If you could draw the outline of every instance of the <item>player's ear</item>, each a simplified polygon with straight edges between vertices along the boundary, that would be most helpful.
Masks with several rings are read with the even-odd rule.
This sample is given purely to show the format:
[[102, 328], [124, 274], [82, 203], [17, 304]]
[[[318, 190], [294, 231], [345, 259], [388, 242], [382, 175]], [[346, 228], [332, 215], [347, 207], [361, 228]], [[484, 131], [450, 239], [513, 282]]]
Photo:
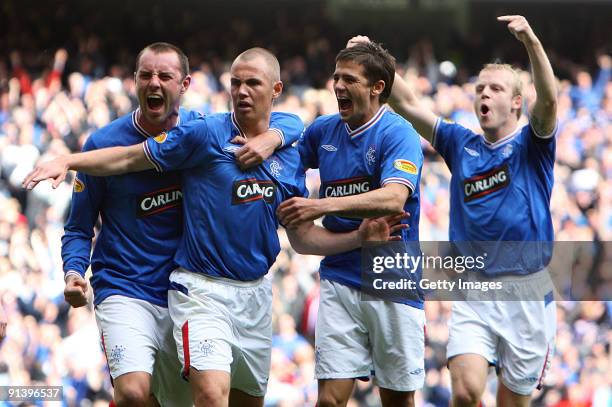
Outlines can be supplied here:
[[513, 110], [514, 110], [518, 109], [522, 107], [522, 96], [520, 95], [516, 95], [514, 96], [513, 96], [511, 105]]
[[375, 96], [378, 97], [382, 93], [385, 88], [385, 83], [383, 80], [379, 80], [374, 83], [371, 89], [371, 96]]
[[274, 99], [278, 98], [281, 94], [283, 89], [283, 85], [282, 81], [278, 81], [274, 83], [273, 88], [273, 99]]
[[186, 75], [182, 82], [181, 86], [181, 90], [180, 93], [183, 94], [187, 91], [190, 85], [191, 80], [191, 76], [190, 75]]

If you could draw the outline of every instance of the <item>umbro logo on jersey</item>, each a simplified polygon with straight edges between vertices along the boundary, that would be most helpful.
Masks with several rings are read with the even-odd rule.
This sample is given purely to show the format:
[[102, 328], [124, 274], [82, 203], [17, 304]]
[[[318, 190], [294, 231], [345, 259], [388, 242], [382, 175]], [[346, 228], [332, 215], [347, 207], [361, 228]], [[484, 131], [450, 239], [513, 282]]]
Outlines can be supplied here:
[[232, 189], [232, 205], [242, 204], [258, 200], [263, 200], [268, 203], [274, 202], [276, 191], [276, 185], [270, 180], [245, 179], [247, 180], [234, 181]]
[[326, 145], [320, 145], [322, 146], [320, 147], [329, 152], [334, 152], [338, 150], [337, 147], [334, 146], [329, 144], [324, 144]]
[[472, 177], [464, 180], [464, 202], [468, 202], [477, 199], [506, 187], [510, 182], [510, 176], [507, 165], [503, 165], [502, 167], [498, 167], [484, 174]]
[[470, 156], [474, 157], [478, 157], [481, 155], [478, 152], [470, 148], [466, 147], [464, 147], [464, 149]]
[[236, 153], [234, 152], [241, 148], [241, 146], [235, 145], [230, 145], [230, 146], [223, 148], [223, 152], [224, 151], [231, 153]]
[[353, 178], [333, 181], [328, 183], [323, 183], [322, 188], [325, 198], [330, 197], [340, 197], [361, 194], [371, 190], [371, 183], [369, 177], [357, 177]]
[[137, 217], [143, 217], [152, 215], [180, 205], [182, 201], [182, 193], [179, 186], [174, 186], [160, 190], [155, 191], [142, 195], [138, 200]]

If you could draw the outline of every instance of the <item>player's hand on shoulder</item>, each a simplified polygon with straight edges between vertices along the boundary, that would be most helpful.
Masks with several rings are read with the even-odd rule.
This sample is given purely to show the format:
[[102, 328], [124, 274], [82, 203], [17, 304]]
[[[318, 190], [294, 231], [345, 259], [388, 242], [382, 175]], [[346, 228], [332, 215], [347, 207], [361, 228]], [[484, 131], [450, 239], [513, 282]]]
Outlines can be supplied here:
[[69, 303], [71, 306], [76, 308], [84, 306], [87, 304], [87, 298], [88, 284], [86, 280], [79, 275], [71, 274], [66, 277], [65, 285], [64, 294], [65, 301]]
[[366, 36], [359, 35], [352, 37], [347, 43], [346, 48], [349, 48], [355, 45], [360, 44], [366, 44], [372, 41]]
[[268, 131], [253, 138], [249, 139], [243, 136], [237, 136], [230, 142], [237, 144], [242, 144], [242, 147], [234, 152], [239, 166], [242, 170], [254, 167], [260, 164], [272, 155], [276, 149], [280, 144], [280, 139], [275, 132]]
[[363, 220], [358, 230], [359, 236], [361, 242], [376, 242], [397, 241], [401, 241], [401, 235], [397, 235], [395, 234], [403, 229], [407, 229], [409, 225], [401, 223], [402, 219], [406, 219], [410, 216], [408, 212], [397, 215], [393, 215], [373, 218], [367, 218]]

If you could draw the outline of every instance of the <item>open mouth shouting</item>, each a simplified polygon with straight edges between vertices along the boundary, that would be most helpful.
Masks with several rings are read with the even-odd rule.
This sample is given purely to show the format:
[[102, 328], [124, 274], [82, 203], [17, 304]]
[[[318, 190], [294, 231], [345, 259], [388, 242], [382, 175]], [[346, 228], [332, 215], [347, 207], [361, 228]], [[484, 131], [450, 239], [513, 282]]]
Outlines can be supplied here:
[[347, 97], [343, 96], [337, 96], [338, 107], [340, 115], [341, 114], [348, 114], [351, 110], [353, 106], [353, 104], [352, 100]]
[[156, 95], [148, 95], [146, 99], [146, 101], [147, 107], [150, 112], [162, 112], [164, 108], [164, 100], [163, 96], [155, 94]]
[[490, 108], [485, 104], [481, 104], [479, 111], [479, 114], [481, 118], [487, 118], [490, 116], [491, 112]]

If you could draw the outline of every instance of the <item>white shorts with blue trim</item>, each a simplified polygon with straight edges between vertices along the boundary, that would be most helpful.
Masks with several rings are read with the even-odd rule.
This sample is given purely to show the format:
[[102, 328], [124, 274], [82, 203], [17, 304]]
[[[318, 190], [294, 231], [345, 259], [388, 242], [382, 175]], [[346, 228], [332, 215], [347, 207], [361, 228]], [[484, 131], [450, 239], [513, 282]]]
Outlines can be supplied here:
[[535, 388], [540, 388], [553, 356], [556, 327], [556, 309], [551, 283], [547, 271], [544, 270], [527, 276], [515, 277], [511, 280], [504, 278], [504, 286], [509, 290], [516, 290], [517, 285], [505, 284], [510, 281], [520, 282], [520, 286], [527, 287], [531, 292], [523, 298], [533, 298], [533, 288], [540, 293], [541, 300], [509, 301], [454, 301], [452, 308], [451, 319], [449, 325], [449, 341], [447, 347], [447, 359], [464, 354], [475, 354], [483, 356], [490, 364], [495, 365], [504, 384], [512, 391], [521, 395], [530, 395]]
[[271, 282], [265, 278], [250, 282], [244, 282], [222, 278], [214, 278], [179, 268], [170, 275], [169, 309], [174, 325], [174, 333], [184, 377], [188, 377], [190, 367], [199, 370], [219, 370], [228, 372], [231, 377], [231, 388], [240, 390], [254, 397], [263, 397], [266, 391], [271, 361], [272, 341], [272, 295]]
[[424, 340], [425, 318], [424, 311], [404, 304], [375, 299], [364, 301], [360, 291], [330, 280], [321, 280], [321, 291], [316, 330], [315, 349], [316, 362], [315, 373], [317, 379], [368, 378], [373, 375], [375, 381], [380, 387], [397, 391], [413, 391], [423, 387], [425, 375], [424, 368]]
[[151, 390], [162, 406], [192, 406], [190, 386], [181, 377], [181, 369], [172, 332], [173, 325], [167, 308], [155, 305], [143, 300], [118, 295], [114, 295], [105, 299], [94, 308], [102, 345], [107, 361], [111, 377], [115, 379], [125, 374], [135, 372], [145, 372], [151, 375]]

